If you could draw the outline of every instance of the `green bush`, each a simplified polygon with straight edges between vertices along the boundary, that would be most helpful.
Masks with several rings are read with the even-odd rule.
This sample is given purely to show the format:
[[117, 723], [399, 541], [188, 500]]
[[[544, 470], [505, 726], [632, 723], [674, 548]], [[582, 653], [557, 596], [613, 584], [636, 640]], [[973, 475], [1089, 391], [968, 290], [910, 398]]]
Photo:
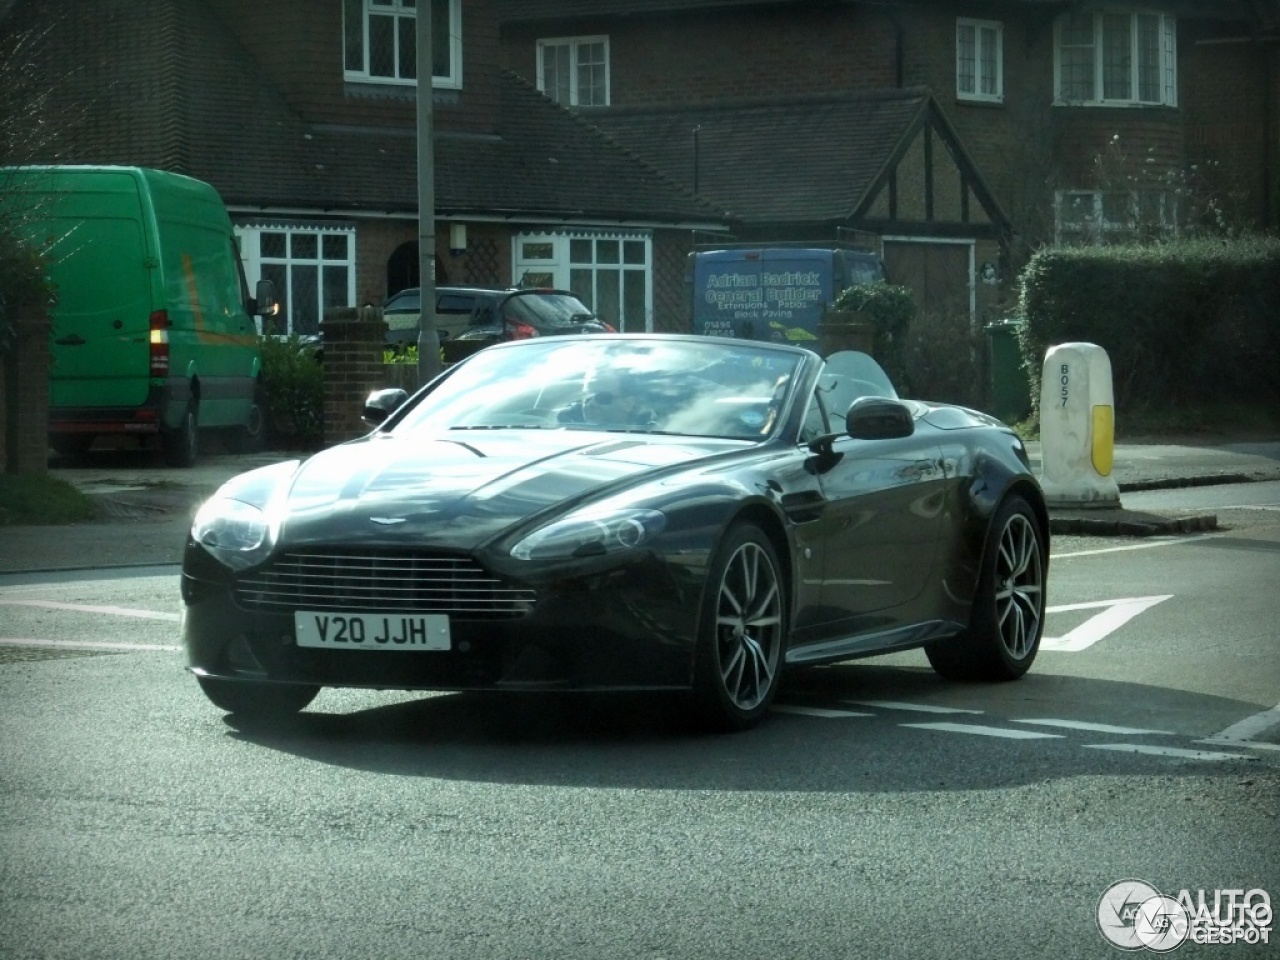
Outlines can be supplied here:
[[901, 388], [908, 385], [909, 380], [905, 362], [906, 339], [910, 325], [916, 314], [916, 306], [909, 288], [885, 283], [855, 284], [842, 291], [832, 306], [834, 310], [862, 313], [875, 329], [872, 354], [889, 375], [893, 383]]
[[268, 428], [273, 442], [293, 448], [310, 449], [318, 447], [323, 437], [323, 421], [324, 389], [323, 366], [314, 345], [295, 335], [284, 337], [263, 337], [261, 344], [263, 377], [267, 393]]
[[1046, 249], [1033, 256], [1021, 278], [1020, 310], [1025, 323], [1019, 332], [1020, 348], [1032, 381], [1032, 399], [1038, 402], [1040, 371], [1048, 347], [1067, 342], [1090, 342], [1104, 348], [1111, 362], [1116, 409], [1136, 411], [1248, 400], [1271, 403], [1280, 399], [1280, 277], [1280, 238], [1253, 237], [1233, 240], [1195, 240], [1152, 245]]
[[383, 352], [383, 362], [387, 364], [411, 364], [417, 367], [419, 355], [417, 344], [409, 344], [399, 348], [386, 348]]

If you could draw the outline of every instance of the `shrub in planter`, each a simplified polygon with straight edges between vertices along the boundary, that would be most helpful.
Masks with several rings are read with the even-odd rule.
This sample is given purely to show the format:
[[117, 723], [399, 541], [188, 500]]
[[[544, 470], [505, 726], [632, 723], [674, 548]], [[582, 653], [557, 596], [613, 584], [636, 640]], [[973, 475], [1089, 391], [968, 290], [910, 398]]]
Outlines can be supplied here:
[[916, 306], [909, 288], [885, 283], [870, 283], [851, 286], [842, 291], [832, 306], [833, 310], [860, 314], [875, 327], [873, 355], [888, 374], [892, 382], [902, 391], [907, 385], [907, 373], [905, 365], [905, 349], [907, 333], [916, 313]]

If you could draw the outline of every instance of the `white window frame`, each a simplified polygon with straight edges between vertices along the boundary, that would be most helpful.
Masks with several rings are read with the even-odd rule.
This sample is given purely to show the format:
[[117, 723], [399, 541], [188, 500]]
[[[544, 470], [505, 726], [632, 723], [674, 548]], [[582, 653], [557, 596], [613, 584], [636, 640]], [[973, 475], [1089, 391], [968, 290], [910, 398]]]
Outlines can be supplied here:
[[[1127, 242], [1139, 239], [1140, 231], [1153, 224], [1161, 235], [1173, 235], [1178, 233], [1174, 198], [1165, 190], [1121, 190], [1067, 189], [1055, 191], [1055, 242], [1060, 245], [1075, 243], [1096, 244]], [[1068, 219], [1068, 204], [1081, 203], [1087, 205], [1089, 212], [1083, 219], [1077, 218]], [[1108, 215], [1107, 198], [1113, 202], [1122, 200], [1126, 211], [1123, 219]], [[1153, 203], [1156, 220], [1147, 223], [1145, 217], [1152, 209], [1142, 210], [1143, 198]]]
[[[246, 277], [251, 287], [263, 277], [263, 267], [284, 268], [284, 289], [276, 289], [277, 300], [285, 305], [285, 311], [269, 321], [274, 334], [311, 334], [319, 332], [326, 305], [326, 267], [343, 266], [346, 270], [346, 281], [343, 287], [333, 291], [329, 306], [337, 305], [332, 301], [341, 300], [343, 306], [354, 304], [356, 295], [356, 232], [354, 227], [345, 225], [324, 226], [315, 224], [267, 223], [263, 222], [234, 226]], [[313, 316], [302, 317], [298, 315], [296, 299], [293, 295], [294, 269], [305, 266], [316, 269], [315, 312]], [[286, 252], [284, 257], [266, 256], [262, 253], [262, 236], [271, 233], [286, 234]], [[316, 257], [293, 256], [293, 237], [301, 235], [315, 236]], [[325, 256], [324, 237], [335, 235], [346, 236], [346, 253], [343, 259]]]
[[[1003, 27], [1001, 22], [966, 18], [958, 18], [956, 22], [956, 95], [959, 100], [1001, 103], [1004, 99], [1003, 76]], [[972, 78], [972, 89], [965, 89], [966, 79], [961, 72], [962, 54], [966, 34], [971, 34], [974, 71]], [[984, 38], [994, 47], [993, 77], [987, 77], [984, 72], [985, 64], [982, 55]], [[987, 92], [982, 89], [986, 80], [993, 80], [994, 92]]]
[[[565, 106], [609, 106], [611, 101], [610, 61], [609, 38], [606, 34], [590, 36], [566, 37], [538, 39], [536, 47], [537, 59], [536, 73], [538, 90]], [[580, 87], [581, 56], [583, 48], [597, 44], [603, 47], [603, 102], [582, 103]], [[566, 100], [560, 100], [555, 90], [546, 90], [546, 73], [548, 51], [567, 48], [569, 61], [568, 72], [569, 87]]]
[[[583, 302], [621, 332], [653, 332], [653, 239], [650, 230], [599, 230], [584, 228], [547, 233], [530, 232], [515, 235], [512, 244], [513, 284], [518, 285], [547, 286], [575, 292]], [[608, 307], [601, 305], [600, 298], [607, 288], [602, 282], [607, 274], [616, 274], [619, 311], [625, 310], [627, 289], [642, 292], [643, 306], [635, 304], [631, 312], [614, 315]], [[617, 261], [600, 259], [601, 253], [616, 243], [620, 251]], [[588, 240], [592, 254], [590, 260], [575, 257], [574, 253], [583, 249]], [[582, 282], [585, 274], [589, 274], [591, 290], [586, 290]], [[634, 258], [642, 251], [643, 263]]]
[[[1177, 71], [1176, 16], [1149, 10], [1120, 11], [1105, 10], [1074, 15], [1080, 20], [1092, 19], [1090, 44], [1073, 44], [1072, 49], [1090, 52], [1092, 79], [1092, 95], [1082, 98], [1069, 97], [1063, 83], [1064, 57], [1063, 29], [1072, 15], [1064, 15], [1054, 22], [1054, 66], [1055, 100], [1056, 105], [1118, 107], [1177, 106]], [[1130, 48], [1126, 56], [1129, 66], [1129, 96], [1107, 98], [1105, 90], [1105, 26], [1107, 17], [1127, 16]], [[1145, 65], [1141, 55], [1139, 22], [1143, 18], [1153, 18], [1156, 22], [1157, 47], [1155, 52], [1158, 93], [1156, 98], [1142, 98], [1141, 68]]]
[[[370, 72], [370, 17], [392, 17], [397, 35], [403, 30], [416, 31], [417, 0], [343, 0], [344, 33], [343, 37], [344, 79], [351, 82], [416, 87], [418, 82], [415, 76], [405, 76], [406, 71], [403, 65], [396, 65], [394, 76], [375, 75]], [[433, 89], [462, 89], [462, 0], [432, 0], [434, 4], [448, 3], [448, 23], [449, 73], [433, 75]], [[357, 7], [360, 12], [361, 67], [347, 66], [347, 32], [352, 26], [348, 21]], [[393, 43], [392, 56], [398, 60], [400, 45]]]

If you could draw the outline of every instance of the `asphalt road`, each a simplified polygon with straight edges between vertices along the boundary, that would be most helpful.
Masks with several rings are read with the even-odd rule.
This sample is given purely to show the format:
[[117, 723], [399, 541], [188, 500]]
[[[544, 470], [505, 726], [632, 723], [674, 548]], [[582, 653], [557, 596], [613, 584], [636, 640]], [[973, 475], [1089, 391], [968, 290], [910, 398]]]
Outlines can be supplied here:
[[[203, 700], [175, 650], [179, 604], [173, 569], [0, 579], [0, 957], [141, 958], [744, 958], [1121, 957], [1099, 934], [1094, 913], [1110, 884], [1137, 877], [1167, 894], [1263, 889], [1280, 900], [1280, 660], [1274, 623], [1280, 608], [1280, 516], [1267, 508], [1265, 484], [1238, 489], [1216, 535], [1150, 540], [1059, 538], [1054, 547], [1047, 640], [1033, 672], [1018, 683], [990, 687], [941, 683], [917, 652], [797, 674], [762, 727], [737, 737], [697, 736], [671, 720], [668, 702], [639, 698], [604, 706], [549, 699], [502, 705], [483, 697], [326, 690], [296, 723], [272, 729], [237, 728]], [[1177, 956], [1277, 956], [1277, 946], [1186, 944]]]

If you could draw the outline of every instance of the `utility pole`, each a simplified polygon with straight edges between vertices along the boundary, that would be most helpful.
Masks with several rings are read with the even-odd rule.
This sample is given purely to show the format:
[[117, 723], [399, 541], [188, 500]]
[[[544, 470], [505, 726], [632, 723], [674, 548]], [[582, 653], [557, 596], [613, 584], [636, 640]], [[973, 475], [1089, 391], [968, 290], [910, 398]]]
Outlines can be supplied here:
[[433, 133], [433, 77], [432, 0], [417, 0], [416, 11], [417, 140], [417, 176], [419, 216], [419, 283], [421, 294], [420, 330], [418, 338], [418, 371], [420, 384], [424, 384], [441, 371], [440, 343], [436, 324], [435, 247], [435, 207]]

